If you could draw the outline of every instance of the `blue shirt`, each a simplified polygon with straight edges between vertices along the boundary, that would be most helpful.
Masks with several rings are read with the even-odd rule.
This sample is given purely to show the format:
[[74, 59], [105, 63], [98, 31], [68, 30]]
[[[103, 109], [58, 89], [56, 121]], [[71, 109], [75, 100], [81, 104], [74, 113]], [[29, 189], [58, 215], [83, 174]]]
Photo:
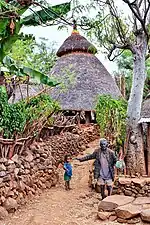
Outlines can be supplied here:
[[65, 164], [64, 162], [65, 175], [66, 175], [71, 177], [72, 175], [72, 165], [71, 164], [66, 162]]

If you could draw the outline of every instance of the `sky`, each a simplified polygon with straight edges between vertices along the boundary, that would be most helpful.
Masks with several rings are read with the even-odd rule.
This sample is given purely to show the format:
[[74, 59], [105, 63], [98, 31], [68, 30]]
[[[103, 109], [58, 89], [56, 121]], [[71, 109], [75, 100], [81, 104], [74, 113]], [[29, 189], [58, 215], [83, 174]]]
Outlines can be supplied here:
[[[67, 32], [67, 29], [61, 30], [59, 31], [56, 26], [43, 27], [41, 26], [36, 27], [32, 26], [33, 27], [26, 27], [22, 29], [23, 32], [27, 34], [33, 34], [38, 41], [40, 38], [40, 37], [48, 39], [49, 42], [55, 42], [55, 48], [58, 49], [62, 44], [68, 36], [70, 36], [72, 29], [71, 27], [70, 27]], [[110, 73], [111, 73], [112, 75], [113, 71], [117, 70], [117, 68], [116, 63], [112, 62], [110, 62], [107, 58], [107, 56], [103, 54], [99, 51], [97, 55], [97, 56], [99, 59]], [[58, 4], [68, 1], [66, 0], [47, 0], [51, 3], [49, 4]], [[87, 3], [88, 3], [89, 0], [82, 0], [82, 4]], [[83, 33], [81, 32], [80, 32], [81, 34]]]

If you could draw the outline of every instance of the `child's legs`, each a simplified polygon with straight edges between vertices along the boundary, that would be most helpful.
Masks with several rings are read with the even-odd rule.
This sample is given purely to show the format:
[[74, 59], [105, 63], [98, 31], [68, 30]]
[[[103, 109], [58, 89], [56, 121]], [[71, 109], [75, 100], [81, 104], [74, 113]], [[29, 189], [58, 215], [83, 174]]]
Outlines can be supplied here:
[[65, 181], [65, 189], [68, 190], [69, 188], [69, 183], [68, 182], [70, 181]]

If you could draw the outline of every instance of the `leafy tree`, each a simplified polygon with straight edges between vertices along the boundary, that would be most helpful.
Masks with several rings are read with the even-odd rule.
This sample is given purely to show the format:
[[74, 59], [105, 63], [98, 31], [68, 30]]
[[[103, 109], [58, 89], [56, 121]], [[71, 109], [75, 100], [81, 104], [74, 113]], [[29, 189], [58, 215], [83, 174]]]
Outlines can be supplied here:
[[[123, 75], [125, 76], [126, 86], [126, 97], [128, 100], [130, 95], [132, 83], [133, 65], [133, 58], [132, 53], [128, 50], [126, 50], [116, 59], [118, 67], [118, 71], [115, 71], [115, 75], [118, 76]], [[144, 90], [143, 98], [145, 98], [150, 91], [150, 62], [149, 57], [146, 61], [146, 70], [147, 76], [145, 81]]]
[[126, 154], [127, 162], [127, 169], [129, 174], [145, 174], [145, 167], [143, 145], [143, 139], [142, 134], [141, 127], [138, 123], [140, 118], [141, 108], [143, 97], [143, 92], [146, 75], [145, 72], [145, 62], [147, 57], [149, 57], [148, 51], [149, 53], [150, 21], [150, 0], [123, 0], [119, 1], [111, 0], [97, 0], [95, 1], [91, 0], [92, 6], [95, 4], [96, 8], [98, 12], [94, 19], [84, 18], [82, 19], [88, 23], [86, 24], [90, 27], [89, 35], [96, 37], [101, 47], [105, 48], [106, 51], [110, 60], [114, 60], [118, 56], [123, 53], [124, 50], [129, 50], [133, 56], [133, 79], [131, 91], [130, 96], [128, 103], [127, 118], [127, 155]]
[[[23, 0], [7, 1], [1, 0], [0, 3], [0, 53], [1, 51], [0, 58], [0, 62], [7, 66], [11, 67], [11, 72], [14, 72], [18, 76], [23, 74], [29, 76], [36, 77], [40, 77], [40, 81], [47, 85], [54, 86], [53, 82], [48, 77], [41, 73], [31, 68], [24, 67], [22, 68], [18, 67], [18, 73], [16, 63], [12, 60], [7, 55], [11, 48], [11, 47], [16, 40], [22, 37], [20, 33], [20, 29], [24, 26], [32, 26], [44, 25], [48, 26], [54, 24], [55, 20], [59, 19], [64, 20], [63, 15], [66, 15], [70, 10], [70, 2], [57, 5], [51, 7], [46, 1], [40, 2], [34, 2], [30, 0]], [[5, 84], [5, 80], [0, 70], [1, 76], [0, 80], [0, 84]], [[22, 16], [29, 8], [32, 13], [28, 16]], [[36, 11], [36, 7], [41, 7], [41, 10]], [[31, 5], [33, 6], [31, 9]]]
[[123, 99], [121, 99], [117, 100], [108, 95], [101, 95], [103, 96], [99, 96], [98, 99], [96, 107], [96, 115], [97, 123], [99, 124], [100, 128], [100, 132], [101, 136], [105, 136], [110, 142], [112, 146], [117, 152], [117, 150], [119, 151], [121, 146], [123, 146], [125, 138], [126, 132], [126, 124], [127, 106], [127, 102]]
[[42, 73], [49, 75], [50, 70], [53, 66], [55, 63], [57, 58], [56, 56], [56, 52], [54, 48], [54, 43], [47, 43], [47, 40], [43, 38], [42, 38], [41, 42], [37, 43], [35, 39], [32, 37], [33, 38], [22, 40], [18, 40], [13, 44], [12, 48], [8, 54], [8, 56], [9, 56], [15, 60], [17, 65], [19, 66], [23, 65], [31, 68], [41, 72]]

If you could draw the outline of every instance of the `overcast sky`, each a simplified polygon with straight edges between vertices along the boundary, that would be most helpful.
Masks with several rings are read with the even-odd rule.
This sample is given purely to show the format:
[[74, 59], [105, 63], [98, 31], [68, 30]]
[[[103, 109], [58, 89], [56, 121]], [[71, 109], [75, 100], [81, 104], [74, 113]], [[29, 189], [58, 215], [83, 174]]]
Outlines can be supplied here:
[[[23, 32], [27, 34], [33, 34], [36, 38], [38, 41], [40, 37], [43, 37], [49, 40], [49, 42], [56, 42], [56, 48], [57, 50], [64, 41], [71, 33], [72, 29], [71, 26], [68, 30], [68, 32], [65, 28], [65, 30], [58, 31], [57, 27], [56, 26], [44, 27], [39, 26], [37, 27], [27, 27], [22, 29]], [[113, 62], [111, 62], [106, 58], [107, 57], [100, 52], [99, 52], [97, 56], [107, 69], [111, 74], [116, 68], [116, 64]], [[52, 4], [58, 4], [68, 1], [66, 0], [50, 0], [48, 1]], [[90, 0], [82, 0], [82, 4], [86, 3]]]

